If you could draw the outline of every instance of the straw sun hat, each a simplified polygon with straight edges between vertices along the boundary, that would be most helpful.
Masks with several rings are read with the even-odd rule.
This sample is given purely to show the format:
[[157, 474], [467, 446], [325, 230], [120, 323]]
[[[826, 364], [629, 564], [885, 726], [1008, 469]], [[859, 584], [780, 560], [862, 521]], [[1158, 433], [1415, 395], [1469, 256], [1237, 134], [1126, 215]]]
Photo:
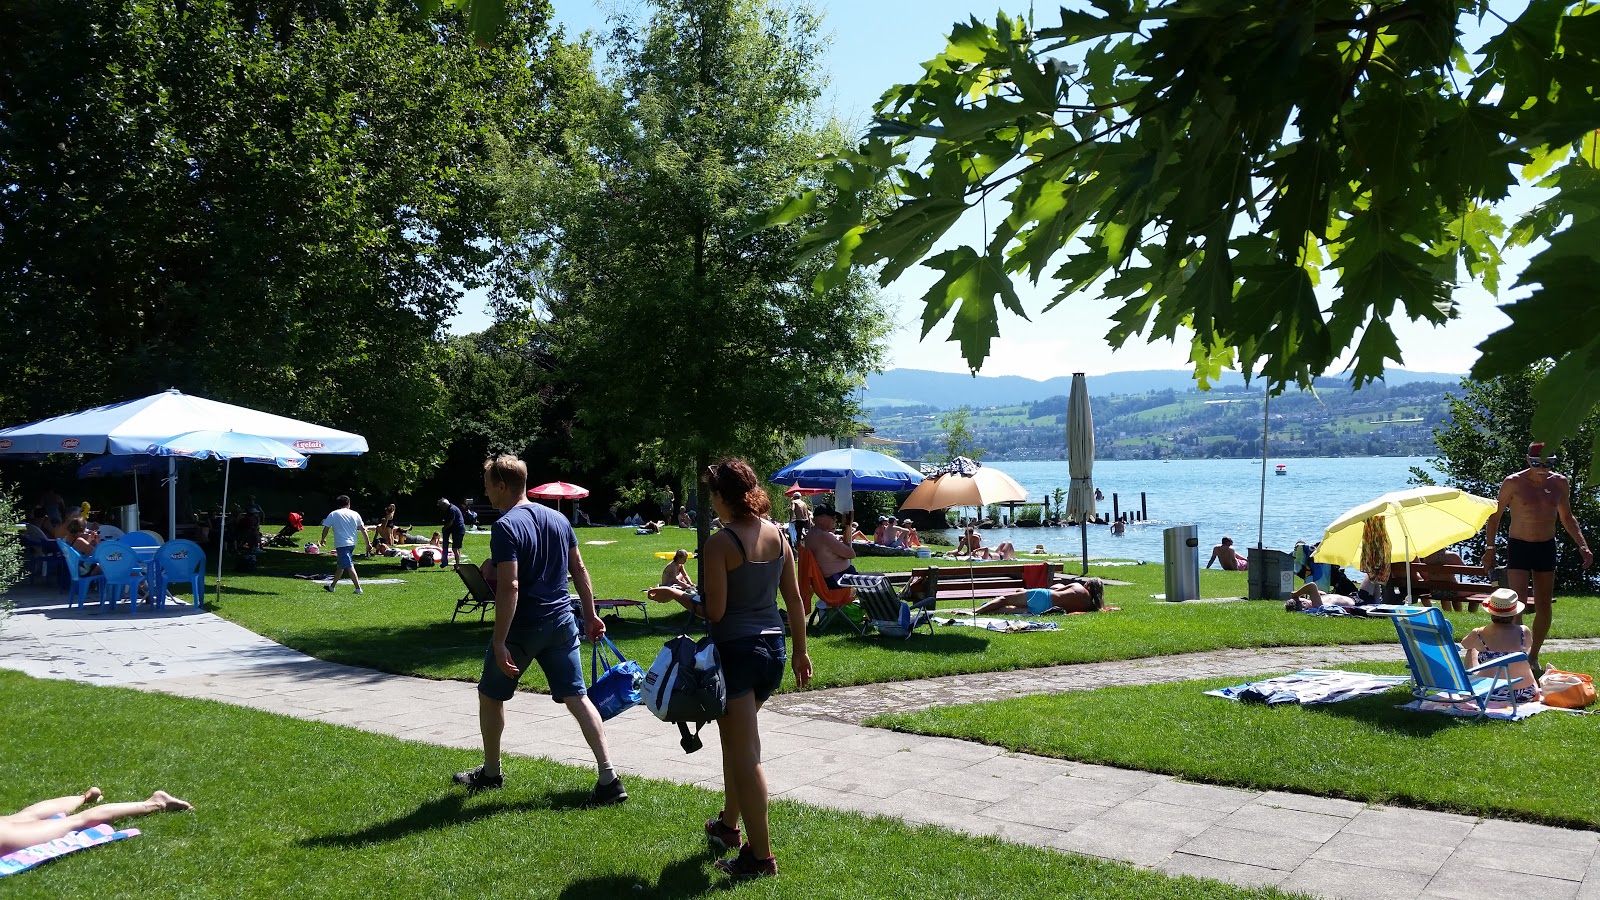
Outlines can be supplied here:
[[1502, 588], [1494, 591], [1483, 604], [1483, 610], [1493, 616], [1507, 617], [1521, 614], [1525, 608], [1525, 604], [1520, 600], [1517, 591], [1507, 588]]

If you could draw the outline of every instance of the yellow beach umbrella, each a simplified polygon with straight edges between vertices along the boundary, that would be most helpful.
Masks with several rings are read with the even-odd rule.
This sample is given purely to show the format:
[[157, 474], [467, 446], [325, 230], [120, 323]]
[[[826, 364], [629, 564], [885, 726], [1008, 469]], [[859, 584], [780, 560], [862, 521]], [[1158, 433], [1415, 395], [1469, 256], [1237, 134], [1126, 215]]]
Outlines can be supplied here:
[[1383, 534], [1389, 544], [1388, 563], [1408, 563], [1408, 597], [1409, 593], [1409, 562], [1470, 538], [1481, 531], [1498, 504], [1494, 501], [1449, 487], [1427, 486], [1389, 493], [1348, 510], [1329, 526], [1315, 555], [1316, 561], [1341, 566], [1359, 566], [1368, 522], [1381, 517]]

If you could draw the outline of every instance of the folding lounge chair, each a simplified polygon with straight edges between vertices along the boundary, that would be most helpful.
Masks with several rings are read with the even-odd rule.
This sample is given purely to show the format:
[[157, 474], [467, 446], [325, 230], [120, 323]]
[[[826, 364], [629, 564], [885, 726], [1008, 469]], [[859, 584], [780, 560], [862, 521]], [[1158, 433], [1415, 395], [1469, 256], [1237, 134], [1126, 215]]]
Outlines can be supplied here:
[[809, 603], [813, 595], [821, 602], [812, 608], [809, 623], [821, 633], [835, 620], [842, 621], [859, 635], [865, 633], [865, 623], [859, 625], [846, 614], [845, 609], [855, 602], [854, 591], [848, 587], [833, 588], [828, 585], [811, 551], [803, 546], [798, 551], [797, 565], [800, 595]]
[[[1510, 692], [1513, 715], [1516, 710], [1514, 686], [1523, 679], [1511, 679], [1509, 669], [1511, 663], [1527, 661], [1524, 653], [1512, 653], [1469, 669], [1464, 666], [1449, 623], [1438, 608], [1402, 607], [1418, 611], [1408, 615], [1394, 615], [1393, 620], [1405, 653], [1412, 680], [1412, 694], [1419, 699], [1456, 704], [1474, 702], [1481, 716], [1488, 714], [1489, 694], [1498, 688], [1514, 688]], [[1475, 677], [1481, 672], [1492, 672], [1491, 677]]]
[[456, 563], [453, 568], [467, 589], [467, 593], [455, 602], [455, 610], [452, 615], [452, 623], [461, 612], [470, 613], [477, 610], [480, 614], [480, 622], [484, 620], [488, 610], [493, 608], [495, 603], [494, 592], [485, 580], [478, 566], [470, 563]]
[[930, 609], [935, 601], [931, 599], [912, 604], [907, 598], [907, 594], [896, 594], [884, 575], [846, 575], [839, 579], [841, 585], [848, 585], [853, 588], [865, 614], [866, 623], [885, 636], [907, 639], [920, 627], [926, 626], [931, 634], [934, 630]]

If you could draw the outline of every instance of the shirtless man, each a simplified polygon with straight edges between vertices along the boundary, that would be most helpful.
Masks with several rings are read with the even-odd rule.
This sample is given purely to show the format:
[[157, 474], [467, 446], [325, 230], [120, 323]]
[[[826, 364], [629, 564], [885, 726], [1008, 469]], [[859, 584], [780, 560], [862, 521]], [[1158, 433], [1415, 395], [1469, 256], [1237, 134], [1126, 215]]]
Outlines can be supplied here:
[[1214, 547], [1211, 555], [1205, 567], [1210, 568], [1213, 562], [1220, 562], [1222, 569], [1228, 571], [1240, 571], [1246, 569], [1247, 559], [1236, 551], [1233, 545], [1233, 539], [1229, 536], [1223, 536], [1220, 543]]
[[812, 511], [804, 499], [798, 488], [792, 488], [789, 493], [790, 503], [790, 521], [793, 532], [793, 539], [797, 542], [803, 540], [806, 533], [812, 526]]
[[1510, 587], [1535, 607], [1531, 646], [1528, 654], [1533, 670], [1539, 673], [1538, 654], [1549, 630], [1553, 613], [1553, 591], [1557, 552], [1555, 534], [1558, 519], [1578, 546], [1584, 570], [1592, 565], [1593, 557], [1570, 507], [1570, 482], [1565, 476], [1552, 472], [1555, 454], [1546, 455], [1544, 441], [1530, 444], [1527, 454], [1528, 468], [1510, 475], [1503, 482], [1498, 496], [1496, 512], [1486, 522], [1487, 545], [1482, 561], [1485, 572], [1491, 574], [1495, 566], [1495, 544], [1503, 514], [1509, 509], [1512, 515], [1506, 562]]
[[815, 525], [807, 533], [803, 542], [804, 546], [811, 551], [824, 578], [830, 588], [839, 588], [838, 578], [846, 574], [857, 574], [852, 560], [857, 556], [852, 546], [833, 533], [838, 517], [834, 509], [828, 506], [819, 506], [813, 513]]

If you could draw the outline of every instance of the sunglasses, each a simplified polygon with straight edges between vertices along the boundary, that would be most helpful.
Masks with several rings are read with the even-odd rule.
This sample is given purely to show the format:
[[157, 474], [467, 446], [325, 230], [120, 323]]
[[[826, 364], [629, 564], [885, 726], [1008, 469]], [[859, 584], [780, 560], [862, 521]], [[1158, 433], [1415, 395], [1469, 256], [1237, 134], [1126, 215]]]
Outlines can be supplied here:
[[1529, 458], [1527, 461], [1530, 467], [1551, 467], [1555, 464], [1555, 459], [1543, 459], [1545, 460]]

